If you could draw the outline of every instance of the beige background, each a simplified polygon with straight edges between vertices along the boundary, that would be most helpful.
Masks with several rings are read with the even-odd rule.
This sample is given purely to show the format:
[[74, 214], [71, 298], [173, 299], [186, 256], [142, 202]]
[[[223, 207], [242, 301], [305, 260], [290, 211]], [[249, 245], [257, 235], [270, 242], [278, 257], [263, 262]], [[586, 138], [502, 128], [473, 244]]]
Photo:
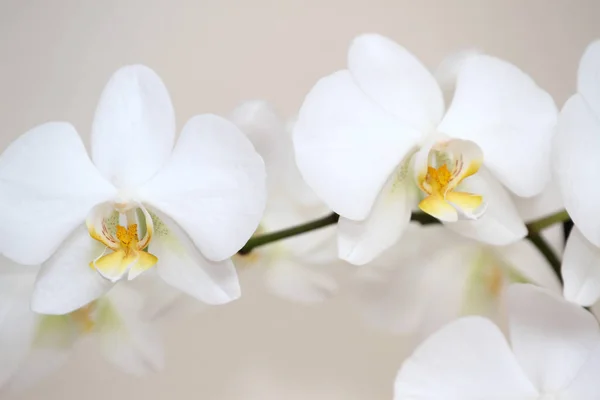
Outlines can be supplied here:
[[[127, 63], [145, 63], [158, 71], [171, 91], [180, 127], [192, 115], [203, 112], [226, 113], [240, 101], [257, 96], [272, 101], [287, 117], [294, 114], [311, 85], [320, 77], [344, 66], [347, 46], [352, 37], [362, 32], [375, 31], [391, 36], [432, 67], [451, 52], [473, 46], [513, 62], [532, 75], [561, 104], [574, 89], [577, 63], [587, 43], [600, 36], [600, 1], [507, 1], [432, 1], [368, 0], [239, 1], [223, 0], [173, 1], [117, 1], [1, 0], [0, 9], [0, 148], [32, 126], [50, 120], [70, 120], [86, 137], [100, 91], [113, 70]], [[172, 399], [391, 399], [393, 378], [405, 352], [403, 340], [364, 329], [344, 296], [317, 308], [296, 306], [266, 295], [255, 272], [243, 277], [244, 298], [232, 305], [210, 310], [192, 320], [174, 322], [166, 331], [167, 365], [165, 372], [143, 379], [131, 378], [109, 367], [91, 345], [81, 349], [59, 373], [18, 398], [25, 399]]]

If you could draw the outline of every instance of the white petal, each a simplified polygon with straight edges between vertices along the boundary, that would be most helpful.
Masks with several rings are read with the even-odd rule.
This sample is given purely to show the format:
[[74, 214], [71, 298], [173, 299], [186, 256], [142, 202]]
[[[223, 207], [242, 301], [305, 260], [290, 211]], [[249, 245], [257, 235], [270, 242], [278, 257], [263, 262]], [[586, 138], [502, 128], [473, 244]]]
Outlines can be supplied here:
[[362, 221], [354, 221], [341, 216], [338, 225], [338, 245], [339, 257], [344, 260], [356, 265], [362, 265], [368, 263], [398, 241], [410, 222], [411, 211], [415, 204], [416, 196], [414, 184], [406, 169], [405, 171], [395, 171], [389, 179], [376, 200], [368, 217]]
[[307, 96], [300, 111], [294, 130], [293, 137], [297, 164], [304, 179], [315, 192], [332, 210], [349, 219], [360, 220], [367, 217], [378, 194], [390, 175], [399, 165], [420, 138], [420, 133], [388, 113], [366, 96], [357, 85], [349, 71], [343, 70], [321, 79]]
[[578, 73], [578, 91], [585, 99], [598, 118], [600, 118], [600, 40], [596, 40], [588, 46], [580, 62]]
[[367, 95], [388, 112], [394, 115], [407, 124], [426, 134], [435, 130], [443, 115], [444, 109], [444, 103], [441, 90], [433, 76], [420, 61], [404, 48], [388, 38], [375, 34], [364, 34], [354, 39], [348, 53], [348, 68], [359, 86]]
[[36, 282], [31, 305], [34, 311], [44, 314], [66, 314], [79, 308], [100, 297], [108, 291], [113, 285], [110, 281], [103, 278], [93, 269], [89, 266], [90, 262], [102, 254], [105, 249], [103, 245], [91, 238], [85, 226], [83, 225], [74, 231], [58, 250], [42, 267]]
[[154, 176], [168, 158], [171, 152], [175, 137], [175, 121], [174, 112], [168, 92], [159, 76], [149, 68], [142, 65], [133, 65], [120, 68], [114, 73], [104, 89], [97, 107], [92, 128], [92, 157], [94, 162], [105, 177], [118, 187], [134, 187], [142, 184]]
[[510, 336], [513, 351], [532, 382], [542, 392], [549, 393], [558, 392], [572, 382], [592, 352], [600, 343], [600, 330], [594, 316], [582, 308], [548, 291], [532, 285], [513, 285], [509, 290], [508, 296], [509, 300]]
[[281, 259], [271, 264], [266, 272], [266, 283], [269, 290], [278, 296], [299, 303], [310, 304], [319, 303], [328, 299], [334, 295], [337, 291], [338, 287], [336, 280], [330, 276], [316, 271], [294, 260]]
[[205, 257], [216, 261], [225, 260], [237, 252], [256, 230], [264, 210], [266, 200], [265, 171], [262, 159], [255, 151], [250, 142], [234, 124], [220, 117], [213, 115], [200, 115], [192, 118], [184, 127], [171, 159], [156, 177], [140, 192], [143, 199], [175, 220], [190, 236]]
[[560, 212], [564, 209], [564, 203], [558, 187], [555, 181], [551, 181], [545, 188], [540, 195], [528, 198], [512, 196], [519, 213], [526, 223]]
[[554, 170], [557, 182], [566, 208], [574, 222], [589, 241], [600, 247], [600, 215], [597, 211], [597, 200], [600, 196], [600, 191], [596, 183], [600, 181], [600, 160], [597, 156], [597, 150], [600, 146], [600, 117], [594, 115], [591, 109], [582, 96], [576, 95], [569, 99], [563, 108], [560, 115], [554, 142]]
[[574, 227], [568, 238], [561, 270], [564, 281], [564, 296], [568, 300], [583, 306], [590, 306], [600, 299], [600, 248], [589, 242], [577, 227]]
[[231, 260], [216, 262], [208, 260], [198, 251], [190, 239], [177, 223], [163, 214], [153, 210], [153, 217], [155, 233], [149, 247], [149, 252], [158, 258], [157, 269], [159, 276], [169, 284], [205, 303], [212, 304], [223, 304], [237, 299], [240, 295], [240, 289], [236, 271]]
[[29, 349], [29, 353], [23, 359], [18, 369], [11, 377], [4, 387], [0, 388], [0, 395], [13, 395], [24, 391], [38, 384], [47, 377], [60, 369], [66, 362], [70, 355], [69, 349], [60, 348], [53, 348]]
[[527, 229], [515, 206], [512, 201], [511, 197], [504, 187], [485, 169], [480, 169], [478, 173], [466, 179], [459, 187], [459, 191], [482, 195], [487, 207], [483, 215], [477, 220], [462, 220], [445, 224], [450, 229], [467, 237], [486, 243], [494, 245], [504, 245], [515, 242], [527, 235]]
[[155, 372], [161, 370], [164, 364], [164, 354], [161, 339], [156, 327], [142, 318], [143, 306], [143, 301], [140, 295], [123, 284], [120, 284], [98, 303], [98, 314], [103, 316], [98, 319], [97, 326], [102, 338], [102, 348], [106, 358], [125, 372], [139, 376], [149, 372]]
[[114, 193], [114, 188], [104, 180], [89, 159], [84, 146], [76, 131], [69, 123], [51, 122], [34, 128], [21, 136], [6, 149], [0, 158], [0, 232], [3, 253], [21, 264], [38, 264], [46, 260], [75, 228], [85, 220], [87, 214], [93, 206], [110, 198]]
[[477, 56], [483, 53], [477, 49], [465, 49], [446, 57], [434, 72], [434, 76], [444, 95], [444, 100], [447, 105], [451, 103], [456, 87], [456, 83], [457, 77], [464, 63], [468, 61], [470, 57]]
[[36, 322], [38, 316], [30, 310], [30, 299], [38, 267], [29, 267], [18, 265], [0, 256], [0, 353], [2, 357], [0, 364], [0, 394], [5, 385], [12, 380], [29, 353], [35, 333]]
[[536, 399], [537, 392], [528, 380], [512, 354], [506, 341], [499, 329], [488, 320], [478, 317], [466, 317], [449, 324], [428, 338], [404, 363], [396, 379], [394, 400], [417, 399], [438, 400], [504, 400], [508, 399], [523, 400]]
[[600, 398], [600, 384], [598, 384], [598, 372], [600, 369], [600, 343], [597, 343], [595, 347], [590, 350], [586, 362], [581, 367], [574, 380], [561, 393], [564, 399], [587, 399], [591, 400]]
[[[233, 110], [228, 119], [236, 124], [243, 133], [249, 138], [256, 150], [264, 160], [267, 168], [271, 173], [271, 166], [278, 163], [279, 153], [282, 141], [287, 135], [285, 124], [272, 105], [265, 101], [259, 100], [252, 100], [241, 104]], [[272, 172], [277, 172], [274, 167]]]
[[531, 78], [514, 66], [504, 61], [486, 55], [470, 56], [462, 62], [457, 78], [455, 94], [450, 107], [439, 127], [440, 131], [454, 137], [470, 140], [478, 144], [483, 150], [485, 164], [511, 191], [520, 196], [529, 197], [540, 193], [550, 177], [550, 144], [556, 122], [557, 110], [552, 98], [546, 92], [539, 88]]
[[561, 285], [559, 280], [548, 261], [534, 245], [528, 240], [524, 239], [507, 246], [493, 248], [497, 255], [520, 275], [527, 279], [528, 282], [544, 287], [556, 293], [561, 293]]
[[[68, 360], [71, 353], [69, 348], [41, 348], [32, 350], [24, 361], [15, 375], [11, 379], [7, 386], [7, 394], [12, 394], [21, 393], [39, 383], [60, 369]], [[0, 394], [3, 394], [1, 390]]]
[[[391, 331], [395, 333], [415, 333], [425, 326], [427, 330], [434, 325], [447, 322], [457, 316], [462, 298], [464, 282], [460, 283], [461, 275], [454, 266], [468, 266], [456, 238], [462, 239], [439, 225], [421, 226], [412, 222], [408, 228], [402, 240], [384, 252], [372, 262], [359, 270], [353, 280], [353, 293], [356, 298], [357, 304], [368, 323], [378, 329]], [[435, 300], [431, 297], [431, 293], [436, 293]], [[439, 304], [433, 304], [439, 299]]]

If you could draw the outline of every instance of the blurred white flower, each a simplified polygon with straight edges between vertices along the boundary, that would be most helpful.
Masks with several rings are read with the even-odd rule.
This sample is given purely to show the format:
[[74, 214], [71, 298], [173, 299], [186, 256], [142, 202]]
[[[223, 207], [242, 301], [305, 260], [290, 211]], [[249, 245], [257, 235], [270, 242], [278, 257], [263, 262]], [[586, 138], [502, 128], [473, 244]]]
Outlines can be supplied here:
[[438, 225], [421, 226], [413, 223], [409, 227], [404, 239], [360, 270], [355, 277], [353, 290], [359, 309], [367, 322], [376, 328], [406, 335], [417, 343], [432, 332], [449, 322], [463, 315], [481, 315], [491, 318], [503, 327], [505, 321], [505, 295], [508, 285], [515, 282], [537, 284], [560, 294], [561, 287], [557, 277], [548, 262], [535, 246], [525, 239], [505, 246], [491, 246], [458, 235]]
[[0, 355], [0, 393], [6, 391], [18, 391], [35, 383], [59, 368], [67, 359], [75, 344], [85, 338], [96, 338], [107, 359], [125, 372], [137, 375], [161, 369], [163, 364], [163, 350], [159, 335], [151, 322], [141, 317], [143, 302], [141, 295], [122, 284], [118, 285], [108, 294], [81, 308], [64, 315], [41, 315], [30, 310], [30, 300], [39, 267], [19, 265], [0, 256]]
[[580, 62], [578, 74], [577, 91], [565, 104], [560, 114], [554, 144], [554, 170], [559, 188], [564, 199], [565, 206], [575, 225], [567, 243], [562, 271], [564, 282], [564, 294], [566, 298], [581, 305], [590, 306], [600, 298], [600, 215], [598, 208], [599, 191], [595, 189], [596, 183], [600, 181], [600, 161], [597, 152], [600, 147], [600, 40], [591, 44], [586, 50]]
[[[304, 223], [332, 213], [317, 197], [302, 179], [296, 167], [291, 139], [291, 128], [292, 122], [286, 125], [271, 105], [263, 101], [254, 100], [240, 104], [231, 114], [230, 118], [249, 138], [264, 159], [267, 172], [268, 192], [267, 206], [257, 234], [267, 233]], [[237, 266], [261, 265], [266, 268], [266, 277], [267, 288], [276, 295], [296, 302], [309, 303], [319, 302], [328, 298], [337, 291], [337, 284], [331, 273], [333, 268], [341, 263], [337, 257], [336, 238], [336, 226], [330, 226], [254, 249], [250, 254], [234, 257]]]
[[509, 331], [508, 340], [491, 321], [478, 317], [466, 317], [450, 323], [427, 339], [403, 364], [396, 379], [394, 399], [451, 400], [507, 399], [538, 400], [561, 399], [594, 400], [600, 398], [600, 385], [598, 381], [598, 371], [600, 367], [600, 330], [597, 321], [592, 314], [552, 293], [530, 285], [513, 285], [508, 292], [509, 318]]
[[[348, 68], [321, 79], [307, 96], [300, 111], [293, 138], [298, 167], [306, 181], [331, 209], [341, 215], [338, 231], [339, 256], [354, 264], [365, 264], [396, 242], [407, 227], [413, 207], [416, 203], [418, 190], [412, 178], [414, 172], [422, 192], [421, 209], [448, 223], [449, 227], [466, 236], [494, 245], [512, 244], [526, 235], [526, 229], [506, 189], [519, 196], [528, 197], [539, 194], [550, 178], [550, 141], [556, 121], [556, 108], [550, 96], [536, 85], [531, 78], [509, 63], [486, 55], [465, 53], [444, 64], [447, 71], [439, 74], [446, 81], [439, 83], [416, 58], [399, 45], [379, 35], [369, 34], [357, 37], [349, 49]], [[452, 101], [445, 108], [443, 90], [452, 95]]]
[[106, 293], [113, 283], [126, 275], [131, 280], [155, 264], [159, 275], [168, 283], [206, 303], [219, 304], [239, 298], [240, 290], [234, 266], [229, 258], [240, 249], [255, 230], [261, 218], [266, 197], [264, 164], [250, 142], [234, 124], [216, 115], [196, 115], [185, 125], [175, 147], [175, 117], [169, 94], [160, 78], [147, 67], [136, 65], [119, 69], [105, 87], [95, 114], [91, 135], [92, 163], [75, 129], [66, 122], [51, 122], [34, 128], [13, 142], [0, 157], [0, 235], [5, 255], [22, 264], [43, 264], [33, 295], [33, 310], [48, 314], [64, 314], [77, 309]]

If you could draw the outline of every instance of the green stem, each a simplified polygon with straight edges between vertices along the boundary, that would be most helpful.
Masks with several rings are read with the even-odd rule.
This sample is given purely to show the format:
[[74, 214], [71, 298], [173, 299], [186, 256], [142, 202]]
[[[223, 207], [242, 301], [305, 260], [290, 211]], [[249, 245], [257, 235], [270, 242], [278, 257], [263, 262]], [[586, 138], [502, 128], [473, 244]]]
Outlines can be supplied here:
[[302, 234], [328, 226], [337, 223], [340, 215], [333, 213], [322, 218], [299, 225], [289, 228], [262, 235], [256, 236], [250, 239], [238, 253], [242, 255], [248, 254], [255, 248], [277, 241]]
[[[285, 229], [253, 237], [246, 244], [238, 253], [244, 255], [249, 253], [256, 248], [274, 242], [313, 231], [337, 223], [339, 219], [339, 214], [333, 213], [321, 218], [299, 225]], [[527, 239], [531, 241], [546, 258], [562, 283], [560, 269], [560, 260], [549, 245], [544, 238], [540, 235], [541, 231], [555, 224], [564, 222], [570, 219], [567, 212], [563, 210], [559, 212], [532, 222], [527, 225], [528, 231]], [[439, 223], [439, 220], [425, 213], [413, 213], [411, 217], [412, 221], [418, 222], [423, 225]]]
[[543, 230], [557, 223], [567, 222], [570, 218], [570, 217], [566, 210], [564, 210], [537, 220], [532, 222], [527, 225], [528, 231], [531, 233], [538, 233]]
[[547, 260], [551, 266], [560, 282], [563, 283], [561, 271], [561, 262], [557, 255], [548, 243], [539, 233], [530, 231], [526, 237], [531, 243], [535, 245], [540, 252]]

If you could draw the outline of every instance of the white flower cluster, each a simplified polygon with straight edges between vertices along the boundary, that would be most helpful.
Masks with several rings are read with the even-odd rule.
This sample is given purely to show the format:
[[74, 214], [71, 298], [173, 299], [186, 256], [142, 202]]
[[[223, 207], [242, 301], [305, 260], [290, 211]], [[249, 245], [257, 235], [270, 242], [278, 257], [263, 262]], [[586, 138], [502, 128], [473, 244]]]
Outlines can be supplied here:
[[[307, 95], [296, 119], [286, 124], [265, 101], [245, 101], [226, 118], [207, 114], [191, 117], [175, 142], [175, 115], [167, 89], [153, 70], [139, 65], [123, 67], [114, 74], [103, 91], [92, 123], [90, 155], [70, 123], [52, 122], [35, 127], [15, 140], [0, 157], [0, 392], [20, 389], [58, 368], [82, 337], [97, 336], [107, 358], [128, 373], [140, 374], [163, 367], [162, 346], [154, 325], [163, 317], [185, 307], [195, 311], [194, 300], [211, 305], [227, 304], [241, 295], [237, 271], [264, 266], [267, 286], [273, 293], [293, 301], [316, 304], [336, 294], [341, 275], [351, 276], [347, 283], [366, 322], [414, 341], [416, 348], [398, 372], [394, 399], [453, 400], [600, 399], [600, 327], [592, 309], [600, 297], [600, 219], [593, 186], [600, 178], [600, 80], [600, 40], [590, 45], [581, 59], [576, 92], [559, 112], [552, 98], [532, 78], [508, 62], [473, 51], [451, 56], [432, 74], [405, 48], [378, 34], [364, 34], [351, 42], [346, 68], [320, 79]], [[566, 243], [562, 223], [571, 219], [575, 226]]]

